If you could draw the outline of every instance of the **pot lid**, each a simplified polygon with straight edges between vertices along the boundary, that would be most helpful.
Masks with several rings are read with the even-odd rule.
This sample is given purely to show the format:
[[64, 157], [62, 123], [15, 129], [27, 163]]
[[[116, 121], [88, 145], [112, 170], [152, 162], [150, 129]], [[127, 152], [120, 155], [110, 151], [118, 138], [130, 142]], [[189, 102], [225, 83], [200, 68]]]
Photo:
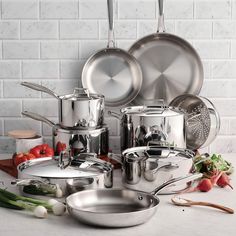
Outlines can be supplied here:
[[185, 158], [189, 159], [194, 157], [194, 153], [190, 150], [186, 149], [178, 148], [170, 146], [142, 146], [140, 147], [135, 147], [127, 149], [126, 150], [122, 152], [122, 155], [126, 160], [131, 161], [136, 161], [145, 160], [149, 158], [159, 159], [163, 160], [168, 159], [168, 161], [173, 160], [177, 159], [175, 158], [181, 159]]
[[64, 95], [60, 96], [60, 99], [67, 100], [77, 101], [78, 100], [83, 101], [83, 100], [85, 101], [97, 99], [104, 98], [104, 96], [99, 94], [92, 93], [88, 93], [90, 92], [85, 88], [75, 88], [73, 94]]
[[18, 171], [22, 173], [22, 174], [26, 174], [33, 177], [54, 178], [59, 179], [83, 177], [94, 176], [98, 175], [111, 170], [112, 166], [108, 163], [104, 161], [100, 160], [96, 161], [91, 158], [74, 159], [71, 164], [67, 168], [61, 169], [58, 165], [58, 158], [44, 157], [46, 158], [40, 158], [27, 161], [23, 163], [18, 166]]
[[169, 106], [148, 106], [142, 105], [144, 106], [134, 106], [126, 107], [121, 109], [121, 113], [126, 114], [134, 114], [140, 116], [157, 116], [164, 117], [162, 116], [169, 117], [183, 115], [185, 114], [178, 108], [177, 109]]

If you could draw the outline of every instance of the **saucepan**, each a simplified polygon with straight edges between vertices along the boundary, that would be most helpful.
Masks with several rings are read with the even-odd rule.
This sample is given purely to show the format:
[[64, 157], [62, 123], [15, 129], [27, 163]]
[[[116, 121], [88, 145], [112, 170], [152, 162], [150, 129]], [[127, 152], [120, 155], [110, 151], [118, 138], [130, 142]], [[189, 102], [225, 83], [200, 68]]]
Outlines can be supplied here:
[[11, 183], [19, 186], [21, 193], [26, 196], [41, 198], [49, 198], [53, 197], [62, 198], [72, 193], [87, 189], [111, 188], [113, 185], [113, 166], [109, 163], [96, 158], [96, 154], [88, 153], [79, 155], [73, 158], [63, 151], [61, 155], [53, 158], [49, 157], [34, 159], [22, 163], [17, 167], [18, 171], [18, 178]]
[[75, 193], [67, 197], [66, 200], [67, 207], [69, 214], [81, 222], [92, 225], [103, 227], [126, 227], [138, 225], [146, 222], [156, 213], [160, 200], [156, 195], [161, 190], [168, 187], [197, 179], [202, 177], [202, 174], [196, 174], [190, 175], [184, 177], [174, 178], [164, 183], [158, 187], [151, 193], [125, 189], [113, 189], [91, 190], [87, 190]]
[[[165, 182], [172, 178], [177, 178], [185, 175], [186, 176], [193, 171], [193, 161], [194, 153], [187, 149], [183, 149], [175, 147], [167, 146], [158, 147], [156, 146], [143, 146], [139, 147], [134, 147], [123, 151], [121, 156], [112, 154], [109, 154], [109, 157], [121, 163], [122, 165], [122, 182], [124, 187], [135, 190], [149, 192], [153, 191], [156, 187], [161, 185]], [[185, 184], [172, 187], [166, 188], [159, 192], [162, 194], [174, 194], [178, 193], [182, 191], [189, 186]]]
[[59, 119], [59, 123], [61, 127], [65, 128], [90, 129], [99, 128], [103, 125], [104, 115], [104, 96], [99, 94], [89, 93], [87, 89], [83, 88], [75, 88], [73, 94], [62, 95], [58, 95], [51, 90], [41, 85], [33, 83], [26, 82], [22, 82], [21, 85], [25, 86], [32, 89], [39, 91], [44, 92], [58, 99], [58, 103], [59, 109], [58, 108]]
[[22, 115], [45, 123], [52, 127], [52, 135], [53, 147], [56, 155], [59, 155], [61, 150], [69, 148], [73, 153], [73, 155], [77, 155], [80, 153], [95, 153], [99, 155], [105, 155], [108, 153], [109, 145], [109, 131], [107, 126], [105, 125], [98, 129], [83, 130], [70, 128], [63, 128], [59, 125], [54, 123], [46, 118], [36, 113], [25, 111], [21, 113]]

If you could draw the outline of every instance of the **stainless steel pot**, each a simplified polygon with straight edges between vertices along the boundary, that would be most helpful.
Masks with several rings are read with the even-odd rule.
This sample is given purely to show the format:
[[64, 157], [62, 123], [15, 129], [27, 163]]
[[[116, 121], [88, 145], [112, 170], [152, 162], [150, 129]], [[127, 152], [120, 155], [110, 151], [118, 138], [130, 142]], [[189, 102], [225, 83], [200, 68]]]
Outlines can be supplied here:
[[104, 124], [101, 128], [90, 130], [81, 130], [70, 128], [72, 129], [68, 129], [63, 128], [44, 117], [35, 113], [24, 111], [22, 114], [35, 120], [41, 121], [51, 126], [52, 128], [52, 137], [53, 147], [56, 155], [60, 155], [60, 151], [69, 148], [72, 152], [74, 156], [80, 153], [95, 153], [99, 155], [105, 155], [108, 153], [109, 145], [109, 131], [108, 127]]
[[22, 194], [29, 196], [37, 196], [41, 198], [46, 197], [65, 197], [72, 193], [87, 189], [111, 188], [113, 184], [113, 169], [111, 164], [96, 158], [96, 155], [87, 153], [85, 154], [81, 154], [73, 158], [67, 155], [61, 154], [61, 156], [52, 158], [50, 157], [40, 158], [27, 161], [21, 164], [17, 167], [18, 171], [18, 179], [12, 183], [20, 187]]
[[83, 88], [75, 88], [73, 94], [63, 95], [60, 96], [46, 87], [33, 83], [26, 82], [22, 82], [21, 85], [25, 86], [32, 89], [39, 91], [44, 92], [58, 99], [59, 125], [64, 128], [90, 129], [98, 128], [102, 127], [104, 119], [104, 95], [89, 93], [87, 89]]
[[[147, 146], [145, 147], [136, 147], [128, 149], [122, 152], [122, 158], [111, 156], [111, 158], [122, 162], [122, 179], [123, 185], [127, 188], [136, 190], [140, 191], [151, 192], [157, 187], [161, 185], [165, 182], [172, 178], [177, 178], [182, 176], [186, 176], [192, 171], [193, 165], [193, 160], [194, 154], [191, 150], [177, 148], [173, 147], [167, 147]], [[168, 194], [177, 193], [183, 190], [188, 186], [185, 185], [174, 187], [166, 188], [161, 194]]]
[[[184, 113], [177, 109], [171, 107], [163, 106], [132, 106], [130, 107], [122, 108], [121, 111], [122, 116], [120, 124], [121, 146], [121, 151], [131, 147], [151, 145], [158, 145], [167, 144], [171, 146], [176, 146], [182, 148], [186, 148], [185, 120]], [[111, 116], [115, 113], [110, 112]]]

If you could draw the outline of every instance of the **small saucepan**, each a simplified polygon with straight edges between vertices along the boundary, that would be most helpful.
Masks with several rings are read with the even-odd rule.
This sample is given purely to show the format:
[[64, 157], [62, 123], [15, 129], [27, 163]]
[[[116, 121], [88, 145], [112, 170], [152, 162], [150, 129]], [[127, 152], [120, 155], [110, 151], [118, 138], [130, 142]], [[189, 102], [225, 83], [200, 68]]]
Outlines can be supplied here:
[[104, 95], [89, 93], [87, 89], [83, 88], [75, 88], [73, 94], [62, 95], [58, 95], [51, 90], [45, 87], [38, 84], [26, 82], [22, 82], [21, 85], [39, 91], [44, 92], [58, 99], [58, 109], [59, 123], [62, 128], [87, 129], [99, 128], [103, 125], [104, 115]]
[[151, 193], [139, 191], [123, 189], [113, 189], [91, 190], [87, 190], [75, 193], [67, 197], [66, 200], [67, 207], [69, 214], [81, 222], [92, 225], [103, 227], [127, 227], [142, 224], [149, 220], [156, 212], [160, 201], [156, 194], [164, 188], [179, 184], [183, 182], [185, 183], [202, 177], [202, 174], [195, 174], [169, 180], [157, 188]]
[[[113, 154], [109, 155], [110, 158], [122, 163], [122, 182], [124, 187], [135, 190], [149, 192], [153, 191], [156, 187], [161, 185], [165, 182], [172, 178], [177, 178], [183, 176], [187, 176], [193, 169], [193, 161], [194, 153], [187, 149], [183, 149], [170, 146], [164, 146], [160, 147], [154, 146], [142, 146], [140, 147], [135, 147], [127, 149], [122, 152], [122, 156], [114, 155]], [[180, 186], [166, 188], [159, 193], [164, 194], [175, 194], [180, 192], [189, 186], [185, 184]]]

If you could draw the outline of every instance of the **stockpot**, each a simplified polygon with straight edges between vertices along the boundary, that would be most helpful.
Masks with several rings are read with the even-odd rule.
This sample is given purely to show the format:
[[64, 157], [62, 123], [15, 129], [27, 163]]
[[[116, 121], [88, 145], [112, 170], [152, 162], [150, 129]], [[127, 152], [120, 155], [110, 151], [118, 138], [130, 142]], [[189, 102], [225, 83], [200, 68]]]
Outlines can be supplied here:
[[24, 111], [22, 114], [35, 120], [41, 121], [51, 126], [52, 128], [52, 138], [53, 146], [55, 154], [59, 155], [61, 150], [70, 149], [74, 155], [81, 153], [95, 153], [99, 155], [105, 155], [108, 153], [109, 145], [109, 131], [108, 127], [104, 124], [101, 128], [90, 130], [80, 130], [71, 128], [71, 129], [67, 128], [63, 128], [59, 125], [54, 123], [46, 118], [38, 114], [30, 112]]
[[87, 189], [111, 188], [113, 185], [113, 166], [109, 163], [96, 158], [96, 154], [88, 153], [81, 154], [73, 158], [69, 153], [62, 152], [60, 156], [33, 159], [20, 164], [17, 168], [18, 170], [18, 179], [17, 179], [11, 183], [20, 187], [21, 194], [28, 196], [35, 196], [40, 198], [55, 197], [61, 198], [67, 196], [72, 193]]
[[58, 107], [59, 125], [64, 128], [85, 129], [90, 129], [101, 128], [103, 124], [104, 118], [104, 96], [99, 94], [89, 93], [86, 88], [75, 88], [73, 94], [61, 95], [60, 96], [51, 90], [41, 85], [33, 83], [26, 82], [22, 82], [21, 85], [25, 86], [32, 89], [39, 91], [44, 92], [58, 99]]
[[[121, 151], [125, 150], [125, 149], [138, 146], [155, 145], [161, 146], [163, 143], [172, 146], [176, 146], [182, 148], [186, 148], [185, 118], [184, 113], [178, 109], [166, 106], [161, 106], [132, 106], [121, 109], [120, 133], [121, 139]], [[110, 114], [119, 118], [114, 112], [110, 112]]]
[[[156, 146], [144, 146], [140, 147], [135, 147], [127, 149], [121, 153], [123, 157], [115, 155], [110, 155], [110, 158], [122, 162], [122, 180], [124, 187], [135, 190], [148, 192], [152, 192], [154, 189], [170, 179], [179, 177], [186, 176], [193, 171], [193, 160], [194, 154], [191, 150], [167, 146], [158, 147]], [[184, 185], [179, 185], [176, 187], [170, 187], [160, 192], [163, 194], [168, 194], [177, 193], [184, 190], [187, 186], [186, 184]]]

